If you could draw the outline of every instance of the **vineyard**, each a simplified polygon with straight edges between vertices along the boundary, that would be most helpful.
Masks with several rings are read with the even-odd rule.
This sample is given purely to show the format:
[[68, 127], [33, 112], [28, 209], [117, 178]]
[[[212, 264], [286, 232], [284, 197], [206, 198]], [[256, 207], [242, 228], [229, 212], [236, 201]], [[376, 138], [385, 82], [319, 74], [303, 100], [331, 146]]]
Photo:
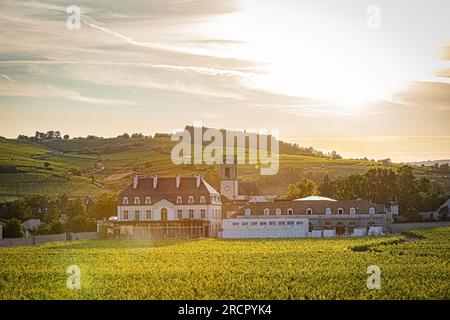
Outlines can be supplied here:
[[[35, 247], [9, 248], [0, 248], [0, 299], [450, 299], [450, 227], [416, 230], [404, 236], [389, 236], [376, 238], [237, 240], [204, 239], [200, 240], [160, 240], [156, 241], [134, 240], [105, 240], [47, 244]], [[81, 290], [67, 290], [66, 283], [68, 276], [65, 269], [70, 265], [78, 265], [81, 271]], [[368, 290], [367, 285], [367, 267], [375, 264], [381, 268], [381, 289]]]

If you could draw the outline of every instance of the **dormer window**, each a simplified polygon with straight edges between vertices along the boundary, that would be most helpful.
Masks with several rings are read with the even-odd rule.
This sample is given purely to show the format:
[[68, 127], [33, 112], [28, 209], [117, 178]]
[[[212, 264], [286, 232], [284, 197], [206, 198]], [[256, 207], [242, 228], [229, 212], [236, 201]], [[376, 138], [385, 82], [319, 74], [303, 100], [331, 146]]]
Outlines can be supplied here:
[[288, 216], [289, 215], [293, 215], [294, 214], [294, 210], [291, 208], [290, 207], [287, 211]]
[[151, 197], [146, 197], [145, 202], [145, 204], [151, 204]]
[[206, 201], [205, 196], [200, 196], [200, 203], [204, 204]]
[[189, 196], [188, 201], [189, 204], [193, 204], [194, 202], [194, 197], [193, 196]]
[[369, 210], [369, 214], [375, 214], [375, 208], [374, 207], [370, 207]]
[[181, 196], [177, 196], [176, 203], [178, 204], [182, 204], [182, 197]]
[[352, 207], [351, 209], [350, 207], [350, 213], [351, 215], [355, 215], [356, 213], [356, 209]]
[[123, 204], [128, 204], [128, 197], [123, 197]]
[[134, 204], [140, 204], [140, 200], [139, 197], [135, 197], [134, 200]]
[[313, 212], [312, 208], [308, 208], [306, 211], [307, 216], [308, 215], [312, 215], [313, 213]]
[[265, 208], [264, 211], [264, 215], [269, 215], [270, 213], [270, 209], [269, 208]]
[[275, 211], [276, 215], [281, 215], [281, 209], [279, 208], [278, 207]]
[[332, 213], [332, 212], [331, 208], [326, 208], [325, 211], [326, 216], [327, 215], [331, 215]]
[[344, 213], [344, 209], [342, 208], [338, 208], [338, 215], [343, 215]]
[[246, 216], [250, 216], [251, 214], [251, 209], [250, 208], [246, 208], [245, 210], [245, 214]]

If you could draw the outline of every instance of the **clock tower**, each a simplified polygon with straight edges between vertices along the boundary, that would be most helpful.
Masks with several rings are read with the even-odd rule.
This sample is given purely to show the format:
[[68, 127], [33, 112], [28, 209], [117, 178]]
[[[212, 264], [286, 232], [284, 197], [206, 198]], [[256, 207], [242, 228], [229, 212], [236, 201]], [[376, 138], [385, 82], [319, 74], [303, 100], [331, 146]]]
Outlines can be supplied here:
[[236, 199], [238, 195], [238, 185], [237, 172], [236, 157], [224, 157], [224, 163], [219, 166], [220, 184], [220, 194], [231, 200]]

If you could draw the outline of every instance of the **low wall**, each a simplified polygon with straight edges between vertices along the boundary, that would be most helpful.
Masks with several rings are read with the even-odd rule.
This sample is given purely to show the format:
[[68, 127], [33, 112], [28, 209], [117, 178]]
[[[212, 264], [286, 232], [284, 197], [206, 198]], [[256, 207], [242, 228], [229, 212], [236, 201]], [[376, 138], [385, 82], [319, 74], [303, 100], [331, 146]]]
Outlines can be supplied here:
[[391, 232], [394, 233], [400, 233], [405, 230], [407, 229], [424, 228], [433, 227], [450, 226], [450, 221], [447, 221], [443, 222], [428, 222], [408, 223], [401, 223], [391, 224]]
[[27, 238], [9, 238], [0, 240], [0, 247], [30, 246], [35, 245], [52, 242], [70, 241], [81, 240], [91, 240], [98, 239], [98, 232], [82, 232], [80, 233], [68, 233], [49, 235], [39, 235], [33, 236], [31, 235]]

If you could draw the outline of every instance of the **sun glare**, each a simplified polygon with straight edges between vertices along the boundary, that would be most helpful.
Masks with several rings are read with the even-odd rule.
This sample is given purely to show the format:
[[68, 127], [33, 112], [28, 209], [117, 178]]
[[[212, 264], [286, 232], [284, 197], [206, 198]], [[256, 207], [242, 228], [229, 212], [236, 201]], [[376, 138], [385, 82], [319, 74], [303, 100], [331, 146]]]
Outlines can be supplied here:
[[[343, 25], [339, 25], [340, 21], [325, 21], [311, 13], [297, 12], [293, 15], [288, 12], [276, 12], [264, 6], [251, 6], [251, 2], [246, 4], [241, 12], [224, 16], [215, 20], [208, 29], [208, 33], [227, 39], [237, 40], [240, 44], [233, 48], [234, 56], [239, 59], [261, 62], [261, 73], [249, 80], [247, 85], [272, 92], [293, 96], [324, 101], [343, 107], [354, 107], [368, 102], [389, 99], [391, 93], [399, 89], [406, 77], [399, 72], [395, 65], [395, 56], [384, 47], [377, 39], [367, 37], [364, 23], [358, 31]], [[289, 8], [277, 8], [277, 10], [289, 10]]]

